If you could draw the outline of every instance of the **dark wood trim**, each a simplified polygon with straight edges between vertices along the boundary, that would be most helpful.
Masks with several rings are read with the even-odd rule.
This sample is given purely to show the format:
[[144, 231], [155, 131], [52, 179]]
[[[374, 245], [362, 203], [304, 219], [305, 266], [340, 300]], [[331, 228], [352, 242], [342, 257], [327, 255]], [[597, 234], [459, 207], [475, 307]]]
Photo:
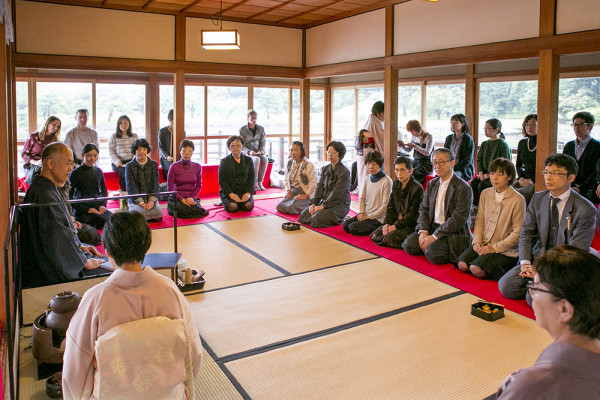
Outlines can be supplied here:
[[14, 65], [19, 68], [62, 69], [66, 66], [70, 69], [104, 71], [120, 71], [124, 72], [131, 71], [139, 72], [174, 73], [179, 70], [189, 74], [237, 76], [252, 76], [299, 79], [304, 76], [302, 68], [233, 64], [181, 61], [134, 59], [68, 56], [25, 53], [16, 53], [14, 59]]
[[394, 46], [394, 5], [387, 5], [385, 8], [385, 56], [388, 57], [393, 56]]
[[477, 145], [478, 137], [477, 114], [476, 93], [477, 89], [476, 84], [474, 77], [474, 64], [469, 64], [466, 68], [465, 91], [465, 115], [469, 124], [472, 127], [471, 132], [474, 143]]
[[340, 20], [362, 14], [380, 9], [389, 6], [394, 6], [406, 2], [413, 0], [388, 0], [386, 1], [377, 2], [372, 5], [361, 8], [360, 9], [338, 14], [334, 16], [329, 17], [304, 25], [304, 28], [310, 28], [332, 22]]
[[540, 0], [540, 10], [539, 33], [540, 37], [544, 37], [551, 36], [555, 35], [556, 31], [556, 22], [557, 0]]
[[397, 156], [398, 124], [398, 71], [393, 69], [391, 66], [386, 66], [384, 72], [384, 102], [385, 106], [384, 121], [384, 171], [390, 177], [394, 177], [394, 161]]
[[[559, 74], [559, 57], [550, 50], [542, 50], [539, 55], [540, 59], [538, 87], [538, 105], [537, 109], [538, 119], [538, 134], [536, 158], [537, 167], [536, 170], [539, 171], [543, 170], [544, 161], [547, 156], [556, 152], [557, 142], [558, 106]], [[544, 180], [540, 178], [536, 180], [536, 191], [545, 190]]]
[[301, 79], [300, 82], [300, 141], [302, 141], [305, 147], [306, 154], [310, 154], [310, 79]]
[[307, 11], [299, 12], [301, 13], [296, 13], [291, 15], [275, 21], [277, 25], [278, 24], [288, 20], [296, 18], [313, 12], [322, 9], [338, 4], [346, 2], [348, 0], [336, 0], [329, 2], [324, 5], [321, 5], [313, 7]]
[[288, 0], [269, 8], [268, 8], [254, 14], [253, 14], [246, 18], [247, 21], [252, 20], [258, 16], [259, 16], [272, 11], [280, 8], [284, 6], [292, 3], [297, 0]]
[[[324, 131], [323, 144], [324, 154], [326, 151], [326, 144], [332, 140], [333, 131], [332, 133], [332, 118], [333, 120], [332, 111], [332, 88], [328, 85], [324, 91]], [[325, 154], [321, 155], [325, 158]]]
[[174, 148], [173, 155], [174, 161], [179, 160], [180, 156], [176, 150], [179, 144], [185, 137], [185, 72], [182, 70], [178, 70], [174, 76], [174, 116], [173, 139], [172, 143]]
[[181, 14], [176, 15], [175, 28], [175, 61], [186, 61], [186, 17]]

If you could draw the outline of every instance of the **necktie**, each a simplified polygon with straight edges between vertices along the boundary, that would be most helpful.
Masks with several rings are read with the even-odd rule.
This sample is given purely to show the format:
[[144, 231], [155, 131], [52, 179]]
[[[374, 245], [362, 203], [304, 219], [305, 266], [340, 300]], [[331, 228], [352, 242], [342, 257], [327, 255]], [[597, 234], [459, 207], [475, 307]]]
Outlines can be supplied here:
[[560, 201], [560, 198], [552, 197], [551, 195], [550, 221], [548, 239], [547, 246], [547, 250], [556, 246], [558, 232], [559, 222], [559, 214], [557, 205]]

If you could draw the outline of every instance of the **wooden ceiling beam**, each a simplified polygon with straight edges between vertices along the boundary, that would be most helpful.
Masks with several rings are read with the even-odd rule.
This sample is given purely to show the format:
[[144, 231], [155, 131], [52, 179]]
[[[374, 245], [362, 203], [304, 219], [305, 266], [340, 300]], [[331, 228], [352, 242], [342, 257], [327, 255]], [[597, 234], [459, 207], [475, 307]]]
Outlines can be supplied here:
[[277, 5], [254, 14], [245, 19], [250, 20], [259, 16], [263, 14], [268, 13], [272, 11], [294, 2], [295, 0], [288, 0], [286, 1], [281, 3]]
[[298, 13], [292, 15], [276, 21], [276, 23], [280, 23], [293, 18], [301, 17], [303, 15], [312, 13], [318, 10], [333, 6], [334, 5], [346, 2], [347, 0], [337, 0], [332, 2], [331, 2], [326, 5], [313, 7], [309, 11]]
[[149, 5], [155, 1], [156, 0], [148, 0], [142, 7], [142, 9], [146, 9]]
[[329, 16], [319, 20], [304, 25], [303, 28], [310, 28], [339, 20], [361, 14], [365, 13], [379, 9], [390, 6], [392, 6], [413, 0], [388, 0], [386, 1], [379, 2], [372, 5], [363, 7], [350, 11], [342, 12], [333, 16]]
[[303, 68], [268, 66], [261, 66], [237, 64], [211, 63], [183, 61], [135, 59], [91, 57], [16, 53], [13, 59], [16, 68], [63, 69], [68, 65], [70, 69], [81, 70], [133, 72], [160, 73], [174, 73], [178, 70], [183, 70], [189, 74], [232, 76], [246, 76], [280, 78], [300, 79], [304, 77]]
[[225, 12], [236, 8], [246, 3], [251, 0], [242, 0], [222, 10], [222, 13], [226, 13]]
[[197, 0], [195, 1], [189, 5], [178, 11], [181, 13], [185, 12], [190, 9], [196, 6], [202, 2], [204, 0]]

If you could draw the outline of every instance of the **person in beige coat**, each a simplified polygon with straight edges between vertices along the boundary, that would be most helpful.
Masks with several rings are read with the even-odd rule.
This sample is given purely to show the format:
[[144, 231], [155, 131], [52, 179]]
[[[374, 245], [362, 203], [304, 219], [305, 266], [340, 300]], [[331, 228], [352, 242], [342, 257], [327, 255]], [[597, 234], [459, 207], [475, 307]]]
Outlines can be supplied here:
[[518, 262], [518, 244], [520, 233], [523, 223], [525, 211], [525, 198], [513, 189], [511, 185], [516, 176], [516, 171], [512, 162], [505, 158], [497, 158], [491, 163], [489, 168], [492, 187], [484, 190], [481, 195], [478, 215], [476, 220], [472, 243], [459, 257], [458, 268], [462, 271], [471, 273], [478, 278], [498, 280]]
[[294, 141], [290, 150], [290, 158], [287, 164], [284, 184], [285, 182], [286, 193], [284, 197], [277, 206], [277, 211], [282, 213], [298, 215], [305, 209], [310, 206], [310, 198], [314, 195], [318, 182], [318, 177], [314, 166], [306, 157], [306, 151], [303, 143], [299, 141]]

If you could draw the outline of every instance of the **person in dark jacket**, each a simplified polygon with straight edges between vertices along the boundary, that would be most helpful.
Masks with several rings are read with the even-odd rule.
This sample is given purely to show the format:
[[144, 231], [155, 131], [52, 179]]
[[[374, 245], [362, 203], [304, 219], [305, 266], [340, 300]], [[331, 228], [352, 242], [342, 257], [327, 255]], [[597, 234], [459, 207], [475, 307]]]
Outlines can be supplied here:
[[572, 119], [572, 126], [577, 139], [567, 142], [562, 153], [572, 157], [577, 161], [578, 167], [578, 172], [574, 181], [571, 185], [574, 191], [596, 204], [600, 203], [600, 199], [596, 194], [596, 190], [597, 186], [596, 181], [596, 167], [597, 163], [600, 158], [600, 142], [590, 136], [594, 125], [594, 116], [588, 112], [577, 112]]
[[[69, 180], [71, 185], [70, 188], [69, 197], [73, 199], [91, 199], [101, 197], [107, 197], [107, 191], [102, 170], [95, 165], [98, 159], [99, 154], [98, 147], [93, 143], [88, 143], [83, 148], [81, 156], [82, 163], [79, 167], [72, 171]], [[72, 206], [76, 220], [82, 223], [88, 224], [98, 229], [102, 229], [105, 223], [110, 217], [112, 213], [106, 209], [106, 200], [92, 201], [82, 203], [73, 203]]]
[[524, 139], [520, 140], [518, 144], [516, 167], [518, 178], [515, 182], [514, 186], [520, 194], [524, 196], [527, 206], [535, 192], [536, 166], [537, 132], [537, 114], [528, 114], [525, 118], [522, 124], [522, 134]]
[[232, 213], [239, 211], [251, 211], [254, 206], [253, 194], [255, 193], [254, 188], [254, 165], [251, 157], [245, 155], [242, 151], [244, 143], [244, 139], [240, 136], [234, 135], [227, 140], [227, 145], [231, 153], [221, 160], [218, 173], [220, 189], [219, 194], [223, 205], [226, 211]]
[[160, 156], [160, 164], [162, 168], [163, 179], [167, 180], [168, 176], [168, 172], [170, 168], [173, 163], [173, 148], [172, 144], [173, 132], [173, 109], [170, 109], [167, 117], [170, 125], [164, 127], [159, 130], [158, 139], [158, 144]]
[[131, 161], [127, 163], [125, 168], [127, 193], [130, 195], [135, 194], [144, 194], [139, 197], [128, 198], [129, 210], [140, 212], [147, 220], [155, 222], [160, 221], [163, 215], [162, 210], [155, 195], [159, 192], [158, 163], [148, 157], [151, 147], [146, 139], [142, 138], [134, 141], [131, 146], [131, 152], [135, 157]]
[[330, 227], [341, 224], [344, 218], [348, 214], [350, 207], [350, 195], [349, 191], [350, 173], [346, 166], [341, 162], [346, 152], [344, 144], [338, 141], [332, 141], [327, 146], [328, 157], [331, 163], [322, 168], [321, 173], [321, 178], [317, 186], [314, 197], [310, 200], [310, 206], [303, 211], [299, 217], [298, 222], [317, 228], [321, 228]]
[[454, 166], [454, 171], [455, 175], [468, 182], [474, 177], [474, 160], [473, 156], [474, 152], [474, 143], [472, 138], [469, 134], [469, 126], [465, 115], [461, 114], [456, 114], [451, 117], [451, 129], [454, 133], [446, 137], [444, 147], [452, 151], [456, 162]]
[[414, 232], [416, 226], [419, 213], [419, 209], [423, 196], [423, 188], [412, 175], [413, 171], [411, 159], [402, 155], [401, 157], [396, 158], [394, 169], [397, 179], [393, 184], [392, 191], [388, 204], [383, 226], [374, 231], [370, 237], [376, 245], [401, 249], [404, 241], [408, 236]]

